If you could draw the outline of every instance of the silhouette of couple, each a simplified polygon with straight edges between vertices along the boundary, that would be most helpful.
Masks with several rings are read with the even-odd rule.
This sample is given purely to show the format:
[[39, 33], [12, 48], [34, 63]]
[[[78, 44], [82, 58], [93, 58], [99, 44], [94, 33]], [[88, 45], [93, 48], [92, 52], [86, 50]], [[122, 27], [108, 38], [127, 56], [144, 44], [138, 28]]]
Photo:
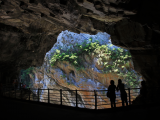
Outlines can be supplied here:
[[128, 106], [127, 95], [126, 91], [125, 90], [124, 85], [121, 80], [122, 79], [118, 79], [118, 83], [117, 88], [114, 84], [114, 82], [112, 79], [110, 82], [111, 85], [109, 85], [108, 90], [108, 95], [106, 95], [110, 98], [111, 104], [111, 108], [113, 108], [113, 104], [115, 108], [116, 106], [115, 101], [116, 97], [115, 90], [119, 91], [120, 89], [122, 104], [123, 107], [124, 105], [124, 101], [126, 104], [126, 106]]

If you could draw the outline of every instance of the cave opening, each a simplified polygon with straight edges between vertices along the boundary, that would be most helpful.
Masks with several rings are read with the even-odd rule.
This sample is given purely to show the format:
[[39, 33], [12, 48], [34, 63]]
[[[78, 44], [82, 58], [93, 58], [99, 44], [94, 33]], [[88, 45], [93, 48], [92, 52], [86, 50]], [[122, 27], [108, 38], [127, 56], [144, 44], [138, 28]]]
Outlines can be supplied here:
[[[97, 69], [97, 72], [101, 72], [103, 71], [103, 73], [107, 71], [110, 71], [110, 73], [107, 73], [113, 76], [115, 76], [115, 74], [113, 74], [114, 72], [118, 76], [123, 79], [128, 79], [123, 81], [125, 82], [125, 83], [128, 87], [131, 86], [137, 87], [135, 86], [134, 86], [134, 82], [138, 87], [138, 81], [136, 81], [137, 77], [141, 78], [141, 77], [137, 75], [135, 77], [136, 72], [134, 69], [132, 60], [129, 51], [123, 49], [118, 47], [111, 44], [110, 43], [110, 47], [109, 45], [111, 51], [110, 51], [112, 55], [109, 57], [115, 60], [110, 60], [106, 62], [105, 60], [100, 61], [98, 58], [97, 63], [94, 69]], [[59, 39], [61, 41], [57, 41], [57, 42], [51, 50], [52, 51], [49, 51], [47, 59], [49, 59], [47, 65], [51, 67], [49, 67], [50, 69], [53, 64], [50, 64], [49, 62], [53, 56], [55, 54], [60, 53], [62, 54], [63, 52], [68, 55], [71, 56], [71, 54], [75, 55], [75, 50], [76, 52], [75, 46], [73, 46], [73, 44], [77, 44], [78, 42], [76, 43], [71, 43], [75, 41], [72, 40], [74, 39], [70, 40], [70, 43], [67, 47], [67, 42], [65, 46], [64, 41], [62, 41]], [[87, 63], [88, 61], [89, 62], [90, 58], [86, 58], [81, 56], [77, 61], [68, 61], [70, 59], [66, 59], [69, 63], [70, 62], [69, 64], [73, 65], [77, 65], [73, 63], [76, 62], [75, 63], [81, 64], [81, 67], [78, 69], [82, 68], [82, 69], [86, 67], [87, 64], [89, 65], [90, 63]], [[122, 73], [119, 73], [123, 71], [124, 72], [123, 68], [124, 69], [125, 69], [128, 74], [129, 78], [125, 77], [123, 77]], [[99, 64], [103, 63], [104, 64], [102, 65], [107, 64], [107, 62], [112, 64], [108, 64], [108, 66], [103, 67], [103, 69], [98, 65], [97, 64]], [[107, 44], [104, 43], [106, 42], [101, 40], [99, 41], [101, 45], [102, 46]], [[88, 39], [87, 37], [85, 38], [83, 34], [80, 34], [81, 38]], [[74, 71], [73, 70], [72, 72], [70, 72], [74, 77], [75, 75]], [[130, 81], [127, 85], [127, 80], [132, 79], [132, 81]], [[114, 64], [118, 65], [122, 68], [118, 68], [116, 65], [112, 66]], [[83, 55], [85, 52], [88, 56], [88, 53], [83, 51]], [[84, 40], [83, 43], [87, 44], [86, 40], [85, 42]], [[104, 81], [103, 80], [103, 84], [108, 82]], [[125, 52], [125, 55], [123, 56], [122, 53]], [[111, 69], [111, 66], [113, 67], [116, 69]], [[66, 62], [65, 64], [65, 68], [67, 66]], [[114, 78], [116, 77], [110, 77], [111, 80], [111, 78], [116, 79]], [[70, 39], [66, 37], [66, 39], [67, 39], [69, 40]], [[122, 56], [121, 56], [117, 54], [121, 54]], [[86, 61], [82, 61], [85, 59], [86, 59]], [[108, 80], [110, 79], [106, 76]], [[32, 60], [28, 61], [31, 62], [32, 62]], [[61, 33], [61, 37], [63, 36]], [[92, 39], [96, 39], [94, 38], [92, 37]], [[82, 42], [79, 42], [80, 43], [82, 44]], [[48, 69], [48, 66], [47, 68], [44, 69]], [[66, 32], [63, 33], [66, 34]], [[99, 36], [98, 40], [100, 38]], [[108, 40], [110, 38], [109, 36]], [[70, 51], [70, 52], [68, 51], [69, 49]], [[68, 30], [68, 32], [67, 35], [69, 32]], [[65, 55], [60, 55], [63, 56]], [[87, 62], [85, 63], [82, 62]], [[49, 71], [51, 70], [46, 70]], [[118, 77], [116, 78], [117, 79], [118, 79]], [[101, 47], [100, 49], [102, 49]], [[103, 57], [102, 59], [104, 59]], [[125, 58], [125, 62], [124, 60]], [[121, 64], [120, 62], [121, 60]], [[117, 69], [115, 68], [117, 67]], [[131, 76], [132, 75], [134, 76]]]
[[[125, 85], [126, 88], [136, 88], [140, 86], [140, 81], [142, 81], [142, 77], [134, 70], [133, 64], [132, 57], [129, 51], [125, 49], [116, 46], [111, 43], [111, 38], [109, 34], [100, 32], [95, 35], [91, 35], [82, 33], [78, 34], [67, 30], [61, 32], [57, 38], [57, 41], [51, 49], [51, 50], [46, 53], [42, 66], [36, 67], [31, 67], [25, 70], [21, 70], [20, 78], [21, 82], [27, 84], [27, 88], [34, 88], [38, 86], [40, 88], [46, 89], [50, 86], [59, 89], [59, 86], [65, 86], [69, 89], [71, 85], [76, 89], [87, 90], [106, 90], [109, 84], [110, 84], [110, 80], [114, 80], [116, 86], [118, 82], [118, 79], [122, 79], [122, 81]], [[100, 94], [107, 94], [104, 92], [100, 92]], [[28, 62], [34, 62], [33, 60]], [[25, 79], [31, 79], [26, 81]], [[70, 82], [74, 80], [76, 82]], [[138, 92], [137, 90], [133, 92]]]

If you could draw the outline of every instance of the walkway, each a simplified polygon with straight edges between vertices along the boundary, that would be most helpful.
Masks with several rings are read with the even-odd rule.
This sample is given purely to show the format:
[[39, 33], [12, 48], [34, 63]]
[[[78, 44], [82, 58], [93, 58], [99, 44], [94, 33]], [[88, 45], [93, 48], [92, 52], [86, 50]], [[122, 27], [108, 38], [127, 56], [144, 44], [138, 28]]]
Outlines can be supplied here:
[[116, 120], [120, 119], [127, 120], [154, 120], [159, 118], [160, 106], [160, 105], [154, 106], [148, 106], [148, 108], [146, 108], [142, 106], [129, 106], [124, 108], [120, 107], [120, 108], [111, 109], [97, 110], [98, 111], [81, 108], [76, 108], [68, 106], [62, 106], [45, 103], [40, 103], [33, 101], [18, 100], [13, 98], [9, 98], [1, 97], [0, 100], [0, 107], [1, 111], [0, 114], [3, 119], [8, 119], [25, 120], [47, 120], [51, 119], [56, 120], [81, 120], [89, 120], [93, 119], [100, 120]]

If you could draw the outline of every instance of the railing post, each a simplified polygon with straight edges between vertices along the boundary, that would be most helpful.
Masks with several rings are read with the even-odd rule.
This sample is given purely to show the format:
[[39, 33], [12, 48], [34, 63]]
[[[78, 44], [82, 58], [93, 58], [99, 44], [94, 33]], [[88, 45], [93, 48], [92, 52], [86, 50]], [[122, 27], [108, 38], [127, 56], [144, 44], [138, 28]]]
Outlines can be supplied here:
[[78, 107], [77, 95], [77, 89], [76, 92], [76, 107]]
[[62, 89], [60, 89], [60, 100], [62, 106]]
[[39, 87], [38, 89], [38, 103], [39, 101]]
[[50, 103], [49, 91], [49, 87], [48, 90], [48, 103]]
[[130, 88], [128, 88], [129, 98], [129, 105], [131, 105], [130, 94]]
[[30, 100], [30, 87], [29, 89], [29, 102]]
[[95, 97], [95, 108], [97, 111], [97, 95], [95, 90], [94, 89]]

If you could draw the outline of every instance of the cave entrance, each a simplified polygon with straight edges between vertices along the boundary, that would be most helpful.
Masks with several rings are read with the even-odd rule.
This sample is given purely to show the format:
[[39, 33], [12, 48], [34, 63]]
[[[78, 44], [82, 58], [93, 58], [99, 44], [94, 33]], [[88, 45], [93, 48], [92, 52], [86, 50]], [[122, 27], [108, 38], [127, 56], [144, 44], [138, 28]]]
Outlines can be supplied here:
[[[140, 87], [139, 84], [141, 80], [142, 82], [142, 76], [141, 76], [134, 70], [132, 58], [130, 52], [127, 50], [116, 46], [111, 43], [110, 35], [106, 33], [99, 33], [96, 35], [83, 34], [83, 33], [78, 34], [65, 30], [67, 31], [62, 31], [59, 35], [56, 42], [49, 52], [45, 53], [47, 57], [45, 57], [47, 64], [43, 65], [43, 66], [47, 67], [44, 69], [48, 72], [51, 72], [50, 68], [51, 68], [57, 64], [61, 70], [60, 66], [64, 68], [62, 72], [62, 74], [67, 73], [67, 69], [69, 69], [69, 66], [72, 66], [72, 70], [70, 73], [74, 76], [75, 76], [76, 70], [83, 70], [80, 72], [85, 72], [86, 68], [96, 72], [99, 73], [105, 77], [98, 81], [107, 86], [111, 83], [108, 82], [112, 79], [115, 80], [115, 84], [117, 84], [118, 79], [122, 79], [122, 82], [128, 87]], [[91, 79], [95, 79], [95, 77], [92, 72], [88, 75]], [[96, 45], [97, 48], [92, 49], [92, 45]], [[29, 74], [30, 69], [32, 68], [29, 68], [27, 73], [26, 71], [25, 74]], [[96, 59], [96, 61], [93, 65], [93, 59]], [[83, 75], [87, 77], [87, 73]], [[24, 78], [24, 73], [22, 76], [23, 80]], [[63, 61], [64, 63], [65, 61], [64, 66], [63, 65]], [[100, 76], [97, 77], [101, 78]]]
[[[38, 71], [31, 71], [30, 72], [31, 68], [26, 69], [21, 75], [21, 77], [28, 76], [35, 81], [39, 81], [39, 83], [32, 82], [32, 87], [35, 87], [35, 83], [40, 84], [40, 80], [43, 89], [48, 88], [48, 85], [52, 85], [50, 81], [54, 81], [53, 84], [54, 88], [58, 83], [60, 87], [61, 86], [65, 86], [70, 88], [66, 75], [69, 73], [75, 77], [71, 80], [77, 81], [71, 85], [76, 89], [91, 89], [95, 90], [95, 89], [99, 90], [99, 89], [103, 90], [107, 89], [110, 83], [110, 80], [114, 80], [116, 86], [118, 83], [118, 79], [121, 79], [124, 84], [126, 88], [134, 88], [140, 87], [140, 81], [142, 81], [142, 77], [134, 70], [133, 64], [132, 57], [129, 51], [125, 49], [116, 46], [111, 43], [111, 38], [109, 34], [100, 32], [95, 35], [91, 35], [82, 33], [78, 34], [66, 30], [61, 32], [57, 38], [57, 41], [51, 49], [51, 50], [46, 53], [44, 60], [44, 64], [40, 67], [36, 67]], [[103, 95], [107, 93], [102, 92]]]

